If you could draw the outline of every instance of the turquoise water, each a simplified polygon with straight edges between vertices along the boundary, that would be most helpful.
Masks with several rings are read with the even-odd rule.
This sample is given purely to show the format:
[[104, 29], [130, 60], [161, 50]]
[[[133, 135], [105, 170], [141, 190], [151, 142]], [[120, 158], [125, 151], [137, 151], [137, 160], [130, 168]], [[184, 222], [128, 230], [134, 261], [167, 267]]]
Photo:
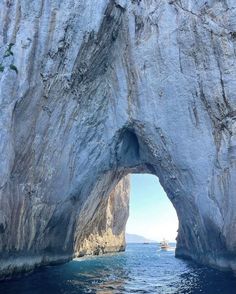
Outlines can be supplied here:
[[222, 272], [197, 265], [191, 262], [181, 260], [174, 257], [174, 251], [158, 251], [156, 244], [129, 244], [125, 253], [80, 259], [60, 266], [48, 267], [39, 270], [30, 275], [10, 281], [0, 283], [0, 294], [44, 294], [48, 293], [53, 294], [95, 293], [106, 294], [131, 293], [164, 293], [162, 294], [179, 293], [227, 294], [232, 294], [236, 293], [236, 278], [230, 273]]

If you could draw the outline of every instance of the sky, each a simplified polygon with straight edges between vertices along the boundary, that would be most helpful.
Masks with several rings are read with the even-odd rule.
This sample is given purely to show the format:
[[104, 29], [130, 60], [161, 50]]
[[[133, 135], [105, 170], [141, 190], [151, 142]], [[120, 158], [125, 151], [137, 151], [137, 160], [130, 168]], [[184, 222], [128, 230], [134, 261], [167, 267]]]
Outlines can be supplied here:
[[137, 234], [152, 240], [160, 241], [164, 238], [171, 242], [174, 241], [177, 235], [178, 224], [178, 220], [175, 209], [161, 186], [157, 177], [152, 175], [142, 174], [133, 174], [131, 177], [130, 214], [127, 224], [126, 231], [128, 233]]

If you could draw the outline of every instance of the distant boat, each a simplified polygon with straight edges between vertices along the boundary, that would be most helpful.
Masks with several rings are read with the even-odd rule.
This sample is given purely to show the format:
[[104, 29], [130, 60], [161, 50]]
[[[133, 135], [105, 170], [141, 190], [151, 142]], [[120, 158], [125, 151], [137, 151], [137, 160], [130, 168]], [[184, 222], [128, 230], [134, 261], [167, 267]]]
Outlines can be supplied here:
[[160, 245], [161, 250], [167, 250], [171, 248], [169, 245], [168, 241], [164, 239], [162, 240], [164, 241], [160, 242], [159, 246]]
[[143, 244], [150, 244], [150, 242], [143, 242]]

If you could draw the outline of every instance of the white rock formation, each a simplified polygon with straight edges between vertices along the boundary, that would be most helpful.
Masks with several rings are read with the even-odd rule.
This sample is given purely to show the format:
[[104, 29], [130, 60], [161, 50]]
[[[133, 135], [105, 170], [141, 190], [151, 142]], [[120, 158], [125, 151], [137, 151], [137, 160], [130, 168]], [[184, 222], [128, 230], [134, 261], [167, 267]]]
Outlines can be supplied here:
[[[2, 276], [17, 270], [27, 269], [35, 265], [70, 259], [78, 250], [86, 223], [82, 215], [86, 215], [87, 223], [94, 219], [92, 212], [105, 204], [111, 192], [122, 178], [130, 172], [148, 172], [158, 176], [162, 185], [176, 209], [180, 223], [176, 255], [191, 258], [199, 262], [227, 269], [236, 268], [236, 60], [236, 3], [232, 0], [219, 1], [215, 0], [60, 0], [2, 0], [0, 4], [0, 212], [0, 263]], [[3, 58], [11, 43], [16, 44], [11, 48], [12, 54]], [[124, 222], [120, 227], [124, 228], [127, 215], [126, 210]]]

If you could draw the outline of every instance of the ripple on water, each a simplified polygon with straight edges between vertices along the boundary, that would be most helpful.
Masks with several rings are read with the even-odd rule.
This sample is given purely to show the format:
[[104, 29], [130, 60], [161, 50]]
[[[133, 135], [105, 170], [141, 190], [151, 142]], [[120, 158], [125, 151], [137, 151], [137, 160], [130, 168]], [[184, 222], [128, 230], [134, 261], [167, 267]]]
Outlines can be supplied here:
[[230, 273], [221, 272], [205, 267], [198, 266], [193, 263], [174, 258], [174, 251], [159, 251], [156, 244], [149, 245], [137, 244], [129, 245], [125, 253], [114, 254], [100, 257], [88, 257], [76, 260], [61, 266], [51, 267], [47, 267], [36, 272], [29, 276], [14, 280], [0, 283], [0, 294], [48, 294], [75, 294], [91, 293], [108, 294], [133, 293], [184, 294], [232, 294], [236, 293], [236, 278]]

